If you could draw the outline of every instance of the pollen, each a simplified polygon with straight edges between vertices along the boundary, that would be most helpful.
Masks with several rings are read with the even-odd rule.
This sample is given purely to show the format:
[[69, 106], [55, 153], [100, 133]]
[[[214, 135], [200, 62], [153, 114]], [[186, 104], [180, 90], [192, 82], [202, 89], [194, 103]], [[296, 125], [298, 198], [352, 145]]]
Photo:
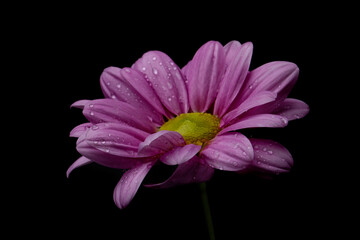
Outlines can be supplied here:
[[191, 144], [202, 145], [207, 142], [214, 138], [220, 130], [219, 125], [220, 127], [220, 119], [212, 114], [206, 113], [200, 113], [196, 112], [194, 113], [190, 113], [182, 114], [172, 119], [171, 119], [161, 126], [159, 130], [175, 131], [181, 134], [185, 140], [186, 144]]

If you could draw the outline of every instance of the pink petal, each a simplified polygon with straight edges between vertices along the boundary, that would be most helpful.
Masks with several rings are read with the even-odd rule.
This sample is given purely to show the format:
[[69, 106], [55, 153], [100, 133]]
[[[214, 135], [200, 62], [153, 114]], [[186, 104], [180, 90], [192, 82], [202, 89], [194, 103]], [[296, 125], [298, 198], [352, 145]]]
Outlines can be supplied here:
[[[146, 113], [125, 102], [121, 102], [116, 100], [110, 99], [97, 99], [99, 100], [88, 101], [85, 105], [83, 111], [84, 116], [92, 123], [111, 122], [117, 122], [124, 123], [130, 126], [143, 130], [147, 132], [152, 133], [156, 131], [156, 127], [160, 125], [153, 122], [153, 119]], [[159, 119], [156, 121], [164, 121]]]
[[88, 164], [93, 162], [91, 160], [86, 158], [86, 157], [83, 156], [81, 157], [72, 164], [68, 169], [66, 173], [67, 178], [69, 178], [70, 173], [75, 169]]
[[217, 97], [215, 101], [214, 110], [214, 114], [221, 117], [225, 114], [227, 110], [230, 106], [232, 102], [238, 94], [240, 89], [244, 82], [246, 76], [247, 76], [252, 54], [253, 46], [251, 42], [243, 44], [239, 48], [239, 44], [230, 44], [227, 50], [227, 54], [225, 58], [226, 65], [227, 67], [225, 72], [223, 81], [220, 83], [219, 90]]
[[148, 136], [144, 141], [140, 143], [138, 151], [140, 157], [141, 156], [152, 156], [164, 153], [169, 151], [177, 147], [186, 145], [185, 144], [185, 142], [183, 138], [180, 133], [172, 131], [168, 131], [164, 130], [165, 131], [160, 131]]
[[238, 106], [249, 97], [263, 91], [271, 91], [277, 94], [278, 99], [285, 99], [290, 92], [292, 88], [295, 84], [298, 77], [299, 71], [298, 67], [294, 63], [281, 61], [276, 61], [265, 64], [259, 67], [252, 71], [248, 74], [244, 84], [238, 96], [234, 101], [232, 105], [232, 109]]
[[86, 104], [92, 100], [79, 100], [75, 102], [70, 106], [72, 108], [73, 107], [81, 109], [83, 109]]
[[200, 151], [201, 147], [200, 145], [189, 144], [181, 147], [177, 147], [161, 156], [160, 161], [168, 165], [174, 165], [181, 164], [187, 161], [192, 158]]
[[293, 164], [293, 159], [291, 155], [287, 149], [278, 143], [271, 140], [259, 139], [250, 139], [254, 149], [254, 160], [252, 163], [253, 168], [263, 171], [275, 173], [285, 172], [289, 171]]
[[269, 114], [258, 114], [260, 115], [255, 115], [247, 117], [241, 119], [237, 122], [230, 125], [224, 128], [219, 134], [223, 134], [227, 132], [233, 131], [246, 128], [257, 128], [262, 127], [277, 128], [281, 128], [287, 126], [288, 122], [289, 121], [285, 118], [279, 115]]
[[187, 77], [189, 68], [192, 63], [192, 60], [190, 60], [181, 70], [186, 80], [185, 83], [187, 83]]
[[100, 78], [100, 83], [104, 94], [106, 98], [116, 99], [128, 103], [138, 109], [145, 113], [155, 120], [159, 120], [161, 117], [161, 115], [165, 115], [165, 111], [157, 96], [142, 74], [134, 69], [126, 68], [122, 69], [114, 67], [109, 67], [104, 70]]
[[234, 119], [249, 110], [255, 107], [271, 102], [275, 100], [277, 95], [275, 93], [268, 91], [263, 91], [246, 99], [243, 103], [233, 110], [227, 113], [222, 119], [221, 123], [221, 127], [227, 124]]
[[243, 135], [239, 133], [228, 133], [215, 137], [210, 143], [210, 144], [205, 147], [200, 154], [201, 158], [210, 166], [221, 170], [232, 171], [238, 171], [247, 167], [250, 163], [254, 156], [253, 149], [251, 144], [249, 140]]
[[85, 157], [97, 163], [108, 167], [125, 169], [133, 167], [137, 164], [142, 163], [149, 160], [137, 155], [138, 146], [146, 137], [148, 133], [142, 131], [119, 123], [101, 123], [94, 125], [88, 129], [86, 133], [81, 135], [78, 139], [76, 148], [79, 153]]
[[224, 71], [225, 63], [225, 59], [224, 50], [222, 46], [219, 42], [211, 41], [202, 46], [196, 53], [190, 65], [186, 68], [187, 75], [189, 95], [189, 100], [192, 111], [197, 112], [206, 112], [210, 107], [213, 103], [216, 97], [219, 85], [222, 79]]
[[153, 161], [148, 163], [142, 164], [125, 172], [116, 186], [114, 190], [113, 196], [116, 206], [120, 208], [121, 209], [125, 208], [131, 201], [134, 197], [140, 186], [145, 177], [153, 165]]
[[194, 156], [193, 158], [188, 161], [184, 163], [179, 165], [171, 176], [165, 181], [161, 183], [155, 184], [151, 184], [145, 185], [146, 187], [157, 188], [167, 188], [185, 184], [194, 183], [198, 183], [210, 180], [214, 173], [214, 169], [203, 163], [201, 161], [198, 156]]
[[187, 89], [186, 89], [184, 76], [179, 68], [171, 59], [171, 58], [164, 53], [157, 51], [151, 51], [144, 54], [132, 67], [137, 70], [143, 73], [147, 80], [151, 83], [152, 87], [158, 96], [162, 104], [171, 112], [177, 115], [188, 112], [189, 108]]
[[82, 124], [81, 124], [77, 126], [73, 129], [72, 129], [70, 133], [70, 137], [79, 137], [84, 133], [88, 130], [87, 129], [93, 125], [92, 123], [84, 123]]
[[149, 135], [149, 134], [142, 131], [141, 130], [117, 123], [98, 124], [88, 130], [86, 136], [86, 140], [88, 144], [97, 149], [103, 151], [107, 153], [111, 152], [114, 155], [122, 156], [127, 157], [133, 157], [137, 155], [138, 147], [141, 142], [145, 140], [145, 137]]
[[305, 116], [309, 113], [309, 107], [307, 104], [300, 100], [295, 99], [287, 98], [275, 109], [273, 113], [276, 114], [280, 115], [286, 118], [290, 121], [291, 120], [303, 118]]

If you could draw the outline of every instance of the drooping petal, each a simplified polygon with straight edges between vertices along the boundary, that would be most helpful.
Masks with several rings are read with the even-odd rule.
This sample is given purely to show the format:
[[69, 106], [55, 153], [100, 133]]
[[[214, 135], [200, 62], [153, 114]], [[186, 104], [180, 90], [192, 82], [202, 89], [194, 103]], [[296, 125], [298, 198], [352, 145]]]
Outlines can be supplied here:
[[81, 124], [72, 129], [70, 133], [70, 137], [79, 137], [84, 133], [85, 133], [87, 129], [93, 125], [92, 123], [84, 123], [82, 124]]
[[233, 131], [246, 128], [257, 128], [261, 127], [276, 128], [281, 128], [287, 126], [288, 122], [286, 118], [279, 115], [271, 114], [258, 114], [260, 115], [255, 115], [247, 117], [245, 117], [239, 120], [239, 121], [228, 126], [219, 132], [219, 135], [223, 134], [227, 132]]
[[293, 159], [289, 151], [284, 147], [278, 143], [271, 140], [259, 139], [255, 139], [251, 138], [250, 141], [252, 143], [254, 150], [254, 155], [255, 153], [254, 159], [252, 163], [252, 168], [257, 169], [263, 171], [274, 173], [288, 172], [293, 164]]
[[290, 121], [291, 120], [303, 118], [305, 116], [309, 113], [309, 106], [305, 103], [303, 101], [296, 99], [288, 98], [281, 102], [280, 104], [274, 111], [273, 113], [276, 114], [280, 115], [286, 118]]
[[148, 115], [155, 120], [159, 120], [161, 117], [161, 115], [166, 115], [165, 111], [160, 102], [157, 96], [142, 74], [134, 69], [126, 68], [122, 69], [114, 67], [109, 67], [104, 70], [100, 78], [100, 83], [104, 94], [106, 98], [116, 99], [128, 103], [142, 112], [144, 112]]
[[88, 128], [86, 133], [81, 135], [78, 139], [76, 148], [79, 153], [85, 157], [97, 163], [108, 167], [125, 169], [133, 167], [137, 164], [142, 163], [145, 161], [149, 161], [149, 159], [138, 156], [137, 152], [138, 146], [146, 137], [148, 133], [135, 128], [118, 123], [100, 123]]
[[222, 118], [221, 127], [227, 124], [237, 117], [238, 117], [245, 112], [255, 107], [271, 102], [275, 100], [277, 95], [275, 93], [268, 91], [264, 91], [255, 95], [251, 96], [247, 99], [235, 109], [229, 112]]
[[206, 112], [213, 103], [216, 97], [219, 85], [222, 79], [224, 71], [225, 65], [225, 58], [223, 46], [219, 42], [211, 41], [202, 46], [196, 53], [194, 57], [189, 65], [186, 70], [187, 74], [188, 86], [189, 94], [189, 98], [191, 109], [195, 112]]
[[131, 201], [134, 197], [140, 186], [145, 177], [151, 168], [153, 166], [154, 162], [147, 162], [149, 163], [142, 164], [125, 172], [116, 186], [113, 193], [113, 198], [116, 205], [118, 207], [121, 209], [125, 208]]
[[85, 105], [83, 111], [84, 116], [91, 122], [95, 124], [103, 122], [117, 122], [124, 123], [128, 125], [145, 131], [151, 133], [156, 132], [156, 127], [160, 124], [156, 124], [151, 117], [142, 111], [129, 104], [125, 102], [118, 101], [113, 99], [97, 99], [99, 100], [88, 101]]
[[200, 154], [201, 158], [210, 166], [221, 170], [232, 171], [238, 171], [247, 167], [250, 163], [254, 156], [253, 149], [251, 144], [249, 140], [243, 135], [239, 133], [228, 133], [215, 137], [210, 143], [210, 144], [205, 147]]
[[168, 165], [174, 165], [181, 164], [191, 159], [200, 151], [201, 147], [200, 145], [189, 144], [181, 147], [177, 147], [161, 156], [160, 161]]
[[143, 73], [146, 78], [152, 85], [152, 87], [158, 96], [162, 104], [171, 112], [179, 116], [182, 113], [187, 113], [189, 109], [188, 96], [184, 77], [179, 67], [173, 62], [171, 58], [164, 53], [157, 51], [151, 51], [144, 54], [132, 67], [133, 68]]
[[285, 99], [290, 92], [292, 88], [295, 84], [299, 74], [299, 70], [296, 64], [290, 62], [280, 61], [275, 61], [263, 65], [248, 73], [247, 77], [237, 97], [232, 104], [231, 109], [235, 108], [252, 95], [265, 91], [269, 91], [273, 92], [277, 94], [277, 99], [281, 100]]
[[69, 178], [70, 173], [75, 169], [88, 164], [93, 162], [91, 160], [83, 156], [81, 157], [74, 162], [68, 169], [66, 173], [67, 178]]
[[169, 151], [177, 147], [185, 145], [185, 141], [181, 135], [180, 133], [172, 131], [162, 130], [164, 131], [160, 131], [148, 136], [144, 141], [140, 143], [138, 150], [139, 157], [140, 156], [152, 156], [164, 153]]
[[238, 94], [241, 88], [248, 73], [250, 63], [252, 54], [253, 46], [251, 41], [240, 46], [235, 43], [230, 44], [226, 49], [226, 55], [225, 60], [226, 64], [226, 68], [223, 81], [220, 83], [219, 90], [217, 97], [215, 101], [214, 110], [214, 114], [220, 117], [224, 115], [230, 106], [232, 102]]
[[156, 188], [167, 188], [185, 184], [194, 183], [198, 183], [210, 180], [214, 173], [214, 169], [210, 167], [206, 164], [202, 162], [200, 158], [196, 156], [184, 163], [179, 165], [171, 176], [165, 181], [161, 183], [155, 184], [151, 184], [145, 185], [145, 187]]

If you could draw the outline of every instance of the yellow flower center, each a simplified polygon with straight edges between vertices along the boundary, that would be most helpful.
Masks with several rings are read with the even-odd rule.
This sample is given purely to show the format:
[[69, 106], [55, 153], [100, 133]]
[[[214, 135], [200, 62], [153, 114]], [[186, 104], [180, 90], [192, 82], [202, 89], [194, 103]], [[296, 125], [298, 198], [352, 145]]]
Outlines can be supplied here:
[[172, 119], [171, 119], [161, 126], [159, 130], [164, 130], [175, 131], [181, 134], [185, 140], [186, 144], [191, 144], [202, 145], [215, 137], [218, 132], [219, 132], [220, 120], [219, 118], [211, 114], [207, 113], [200, 113], [196, 112], [194, 113], [190, 113], [182, 114]]

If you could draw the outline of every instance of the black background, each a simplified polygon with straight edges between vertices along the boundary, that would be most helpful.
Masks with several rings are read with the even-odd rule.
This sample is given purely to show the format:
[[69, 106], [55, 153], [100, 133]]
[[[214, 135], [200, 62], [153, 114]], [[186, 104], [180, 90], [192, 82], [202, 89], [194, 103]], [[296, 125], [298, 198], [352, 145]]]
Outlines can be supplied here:
[[[334, 58], [335, 46], [346, 45], [339, 37], [346, 31], [336, 25], [338, 20], [330, 14], [319, 16], [323, 9], [313, 9], [295, 12], [294, 7], [261, 14], [254, 8], [246, 9], [226, 6], [227, 11], [210, 11], [206, 16], [198, 15], [197, 10], [185, 10], [175, 13], [170, 9], [149, 11], [142, 13], [125, 8], [119, 8], [117, 13], [110, 12], [111, 5], [90, 11], [68, 8], [55, 13], [49, 12], [30, 23], [22, 22], [27, 31], [20, 35], [27, 38], [22, 48], [26, 57], [17, 63], [30, 67], [31, 79], [27, 79], [22, 87], [33, 95], [22, 104], [34, 106], [21, 120], [28, 132], [20, 167], [11, 168], [10, 202], [16, 204], [8, 220], [9, 226], [21, 226], [24, 232], [35, 236], [56, 237], [97, 237], [101, 239], [208, 239], [198, 186], [194, 184], [165, 190], [155, 190], [141, 187], [130, 205], [121, 211], [113, 203], [112, 192], [124, 171], [93, 164], [78, 169], [67, 179], [65, 173], [68, 167], [80, 156], [75, 150], [76, 140], [68, 136], [71, 129], [86, 120], [78, 109], [70, 109], [70, 105], [77, 100], [103, 98], [98, 80], [102, 71], [107, 66], [129, 67], [148, 50], [159, 50], [165, 52], [181, 67], [189, 61], [200, 46], [210, 40], [220, 41], [223, 45], [234, 39], [242, 43], [250, 41], [255, 45], [250, 70], [268, 62], [280, 60], [294, 62], [300, 67], [300, 77], [289, 97], [304, 100], [310, 107], [310, 113], [304, 119], [293, 121], [284, 129], [260, 129], [243, 131], [247, 136], [272, 139], [284, 145], [292, 153], [295, 164], [290, 173], [277, 176], [270, 180], [251, 175], [240, 175], [230, 172], [216, 171], [215, 176], [207, 183], [209, 198], [217, 239], [243, 239], [243, 235], [291, 238], [297, 236], [311, 236], [337, 232], [339, 224], [347, 213], [351, 213], [342, 202], [346, 196], [349, 180], [340, 181], [342, 168], [332, 143], [335, 132], [332, 127], [338, 116], [334, 112], [333, 82], [337, 81]], [[146, 177], [145, 182], [149, 183], [164, 180], [171, 174], [171, 170], [159, 166]], [[253, 14], [243, 16], [245, 12]]]

